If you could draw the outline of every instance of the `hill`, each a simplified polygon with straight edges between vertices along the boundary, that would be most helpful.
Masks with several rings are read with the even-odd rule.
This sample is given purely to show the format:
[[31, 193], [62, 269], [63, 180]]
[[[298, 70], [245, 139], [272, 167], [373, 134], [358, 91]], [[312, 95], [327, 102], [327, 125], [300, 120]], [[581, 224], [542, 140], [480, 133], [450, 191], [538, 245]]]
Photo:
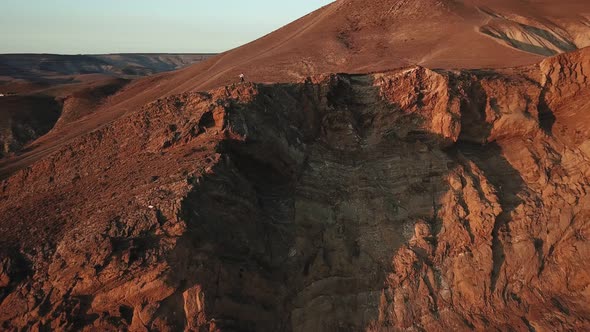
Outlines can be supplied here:
[[590, 46], [590, 7], [586, 1], [577, 0], [553, 1], [526, 0], [522, 1], [499, 0], [418, 0], [372, 1], [343, 0], [335, 2], [253, 42], [186, 69], [168, 78], [173, 93], [210, 88], [234, 82], [239, 72], [244, 72], [253, 82], [280, 82], [301, 80], [312, 74], [335, 72], [362, 73], [386, 70], [411, 65], [445, 69], [494, 68], [511, 67], [535, 63], [548, 56]]

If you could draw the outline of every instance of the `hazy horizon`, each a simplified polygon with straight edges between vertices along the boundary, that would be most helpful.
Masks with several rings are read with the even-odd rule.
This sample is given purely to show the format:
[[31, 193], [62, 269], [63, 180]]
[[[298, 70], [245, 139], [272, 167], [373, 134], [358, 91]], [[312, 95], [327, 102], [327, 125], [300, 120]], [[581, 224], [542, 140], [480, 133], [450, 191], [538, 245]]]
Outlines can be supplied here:
[[331, 0], [305, 0], [289, 3], [266, 0], [256, 0], [245, 2], [237, 0], [207, 1], [172, 0], [164, 3], [153, 0], [133, 0], [123, 1], [109, 0], [89, 3], [71, 0], [57, 0], [50, 2], [38, 0], [23, 1], [5, 0], [0, 17], [0, 31], [9, 32], [0, 34], [0, 54], [58, 54], [67, 55], [88, 54], [153, 53], [219, 53], [239, 46], [261, 37], [333, 1]]

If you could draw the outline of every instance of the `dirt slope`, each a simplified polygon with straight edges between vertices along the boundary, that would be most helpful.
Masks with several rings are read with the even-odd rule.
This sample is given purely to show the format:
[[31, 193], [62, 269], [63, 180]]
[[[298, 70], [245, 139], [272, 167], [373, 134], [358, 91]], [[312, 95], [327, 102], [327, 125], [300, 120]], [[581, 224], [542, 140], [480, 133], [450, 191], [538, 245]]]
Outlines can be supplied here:
[[185, 93], [154, 101], [97, 130], [72, 140], [50, 156], [0, 182], [0, 319], [3, 329], [178, 331], [281, 331], [496, 330], [575, 331], [590, 329], [589, 228], [590, 208], [590, 112], [590, 49], [586, 49], [517, 69], [491, 70], [435, 71], [416, 66], [368, 75], [321, 75], [298, 84], [247, 84], [200, 93]]

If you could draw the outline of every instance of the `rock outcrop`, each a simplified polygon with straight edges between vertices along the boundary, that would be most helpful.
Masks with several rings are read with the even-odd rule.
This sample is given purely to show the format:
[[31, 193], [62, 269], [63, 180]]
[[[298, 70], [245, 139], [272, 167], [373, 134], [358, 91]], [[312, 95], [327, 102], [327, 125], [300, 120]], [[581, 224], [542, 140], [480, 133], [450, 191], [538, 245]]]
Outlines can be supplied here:
[[590, 188], [590, 135], [588, 78], [590, 53], [586, 50], [545, 60], [540, 65], [502, 70], [437, 71], [416, 67], [363, 75], [334, 74], [311, 77], [297, 84], [242, 84], [199, 93], [184, 93], [155, 101], [65, 145], [48, 157], [3, 179], [0, 194], [0, 320], [3, 330], [80, 330], [187, 331], [444, 330], [582, 330], [590, 328], [589, 246]]

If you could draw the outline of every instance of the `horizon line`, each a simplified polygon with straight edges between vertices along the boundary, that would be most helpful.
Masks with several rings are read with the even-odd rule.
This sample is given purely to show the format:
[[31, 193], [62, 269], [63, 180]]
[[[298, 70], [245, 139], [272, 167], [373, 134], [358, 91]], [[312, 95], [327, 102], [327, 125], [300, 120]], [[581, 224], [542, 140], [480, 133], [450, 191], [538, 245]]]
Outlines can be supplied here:
[[40, 53], [28, 52], [15, 52], [13, 53], [0, 53], [0, 57], [2, 55], [47, 55], [68, 56], [85, 55], [83, 56], [112, 55], [136, 55], [140, 54], [151, 55], [182, 55], [180, 54], [189, 55], [218, 55], [224, 52], [126, 52], [104, 53], [58, 53], [44, 52]]

